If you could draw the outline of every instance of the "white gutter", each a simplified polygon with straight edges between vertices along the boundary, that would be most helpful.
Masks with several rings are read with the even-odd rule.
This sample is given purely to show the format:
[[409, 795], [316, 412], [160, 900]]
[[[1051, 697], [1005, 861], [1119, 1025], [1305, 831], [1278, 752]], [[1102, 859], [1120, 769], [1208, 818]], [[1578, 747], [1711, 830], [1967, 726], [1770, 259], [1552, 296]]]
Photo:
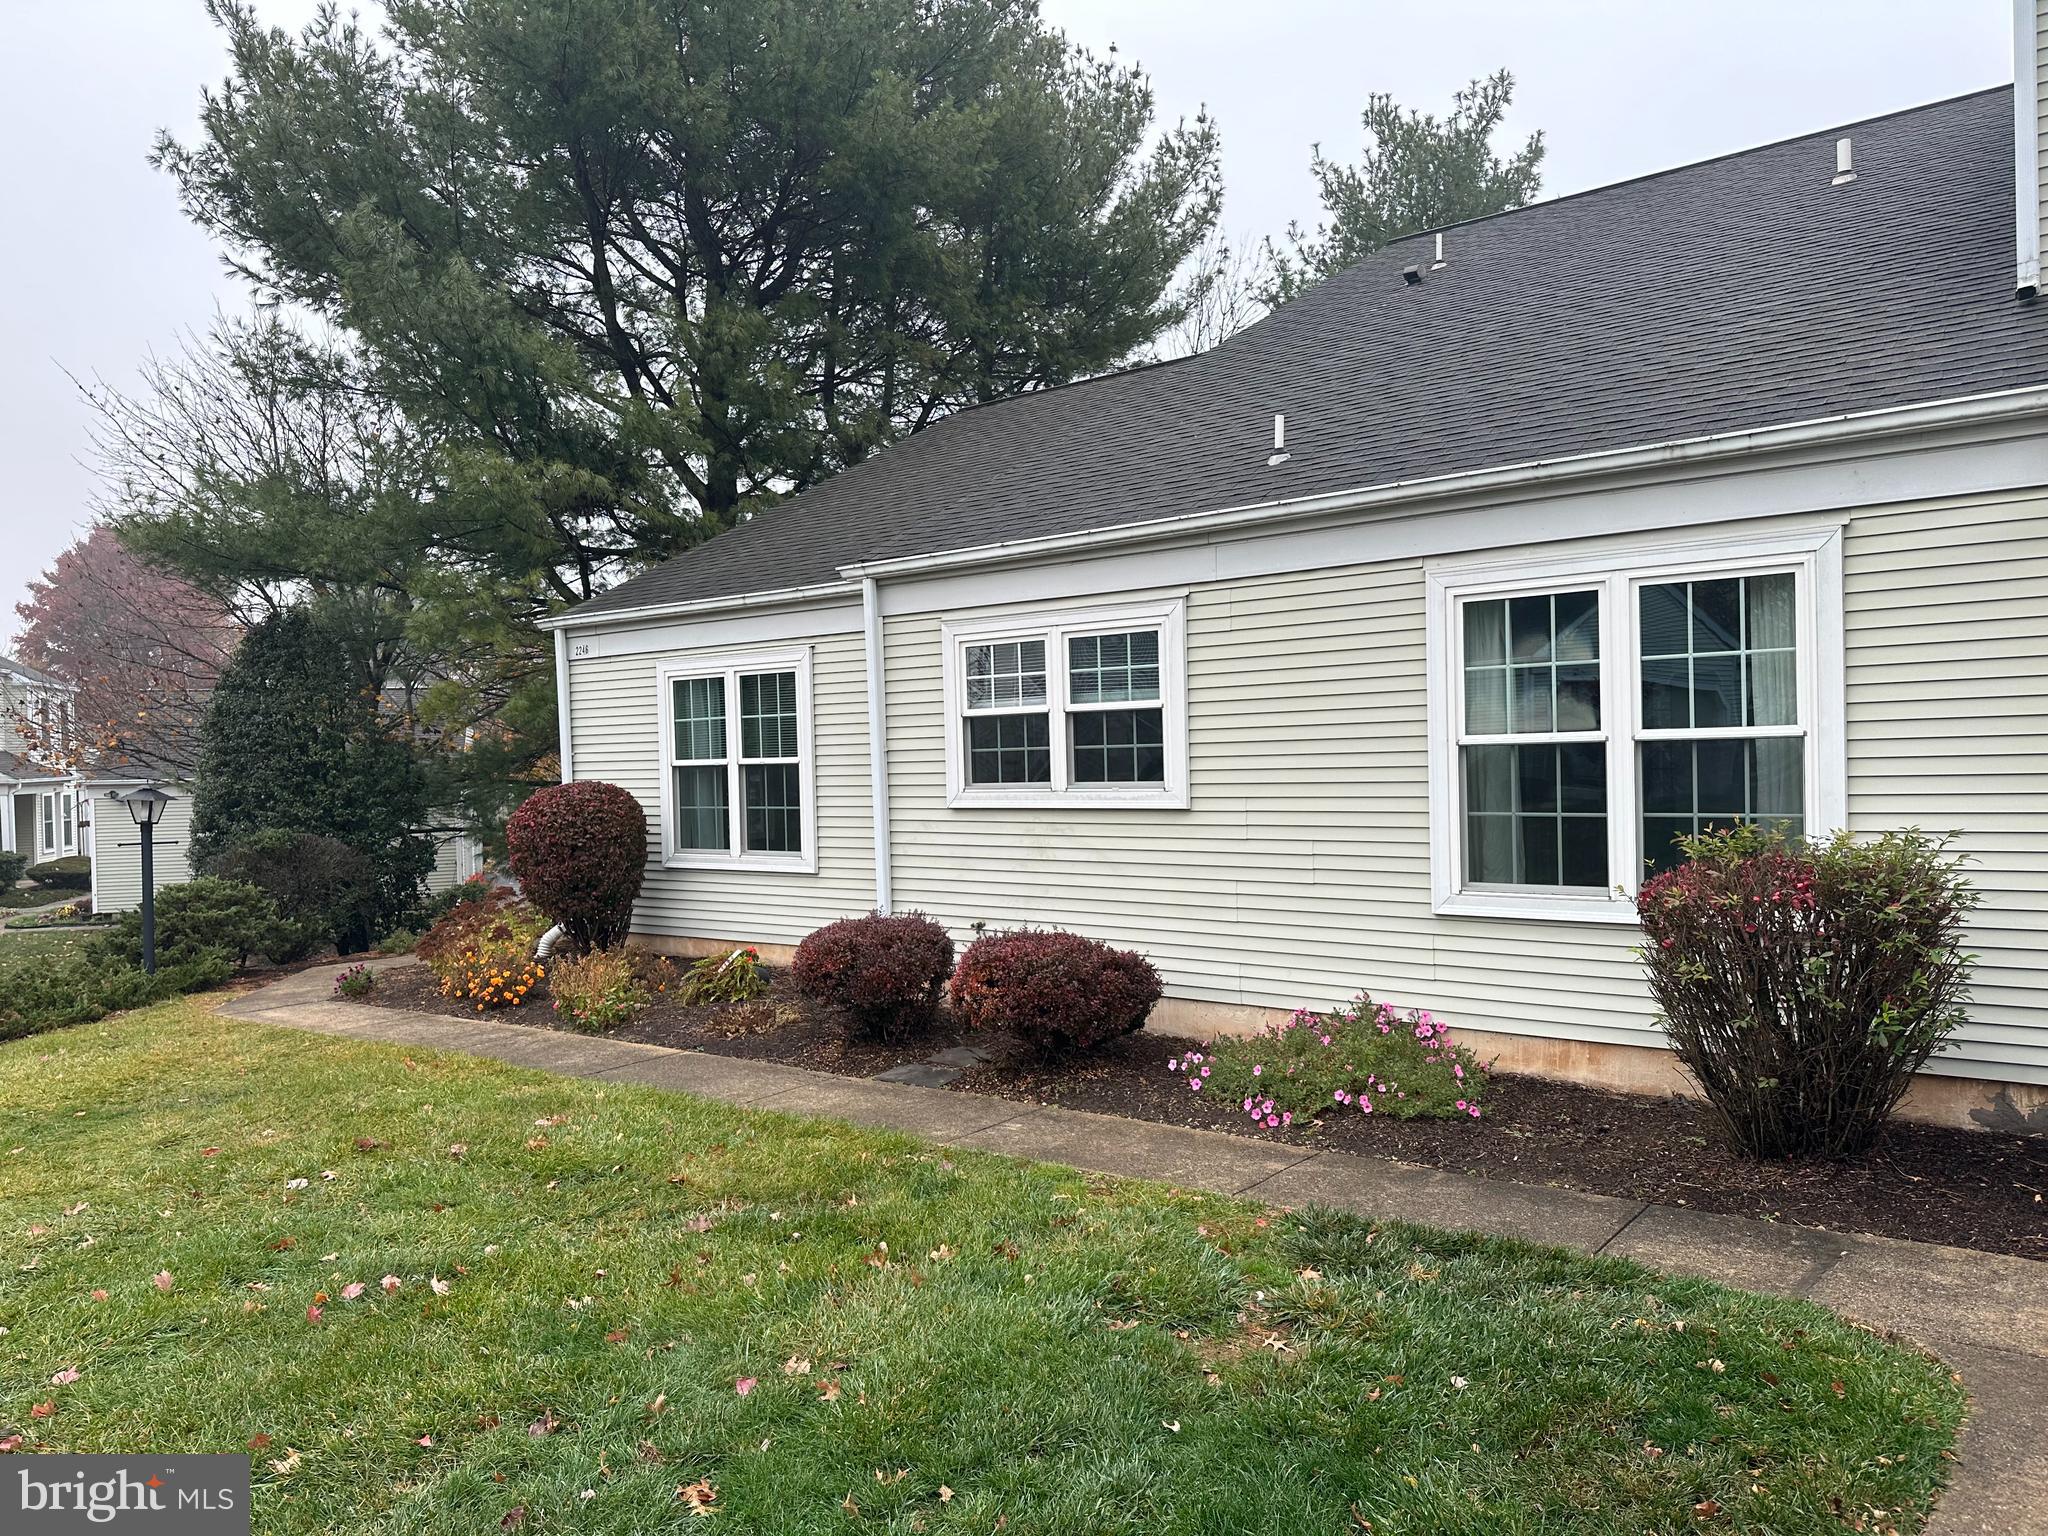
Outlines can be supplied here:
[[2048, 386], [2029, 387], [1914, 406], [1844, 414], [1788, 425], [1701, 436], [1641, 447], [1533, 461], [1523, 464], [1384, 483], [1301, 498], [1261, 502], [1107, 528], [1008, 541], [946, 552], [851, 564], [840, 568], [841, 575], [860, 578], [907, 575], [1169, 538], [1196, 536], [1338, 512], [1426, 509], [1431, 502], [1552, 487], [1633, 472], [1715, 464], [1760, 453], [1839, 444], [1944, 427], [1990, 424], [2048, 412]]
[[861, 581], [866, 666], [876, 910], [885, 915], [892, 914], [891, 851], [886, 743], [886, 703], [884, 673], [884, 631], [879, 604], [878, 583], [872, 576]]
[[1351, 511], [1426, 511], [1432, 502], [1569, 485], [1580, 481], [1674, 467], [1706, 466], [1769, 452], [1846, 445], [1924, 430], [1999, 423], [2048, 412], [2048, 386], [2029, 386], [1915, 405], [1837, 414], [1798, 423], [1685, 438], [1645, 446], [1530, 461], [1521, 464], [1381, 483], [1300, 498], [1259, 502], [1108, 528], [1010, 541], [939, 553], [854, 563], [838, 568], [842, 581], [605, 611], [587, 616], [575, 607], [539, 621], [539, 628], [553, 630], [764, 607], [779, 607], [851, 597], [869, 576], [878, 578], [1209, 533]]
[[539, 629], [560, 631], [564, 629], [618, 623], [685, 613], [710, 613], [749, 608], [794, 605], [853, 596], [860, 590], [858, 582], [852, 579], [795, 588], [766, 590], [713, 598], [650, 604], [637, 607], [606, 610], [586, 615], [584, 606], [573, 607], [536, 621]]
[[558, 702], [558, 750], [561, 782], [566, 783], [573, 781], [573, 756], [567, 631], [557, 628], [554, 635], [555, 671]]
[[2014, 0], [2014, 95], [2016, 219], [2016, 293], [2027, 297], [2039, 290], [2041, 262], [2041, 184], [2038, 55], [2041, 25], [2035, 0]]

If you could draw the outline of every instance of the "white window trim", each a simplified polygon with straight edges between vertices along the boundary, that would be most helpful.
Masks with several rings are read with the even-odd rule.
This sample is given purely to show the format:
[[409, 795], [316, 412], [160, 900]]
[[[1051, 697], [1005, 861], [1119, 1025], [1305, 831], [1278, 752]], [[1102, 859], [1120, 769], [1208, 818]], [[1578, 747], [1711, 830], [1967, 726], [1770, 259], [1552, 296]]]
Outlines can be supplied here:
[[[1834, 524], [1709, 540], [1633, 539], [1594, 553], [1460, 561], [1429, 568], [1426, 579], [1429, 786], [1433, 907], [1437, 914], [1624, 924], [1636, 922], [1633, 900], [1641, 880], [1636, 749], [1638, 741], [1638, 584], [1693, 577], [1791, 571], [1797, 579], [1799, 711], [1807, 744], [1805, 796], [1808, 835], [1821, 836], [1845, 826], [1847, 813], [1842, 530]], [[1557, 590], [1573, 585], [1600, 589], [1602, 738], [1607, 743], [1609, 868], [1616, 887], [1606, 894], [1465, 888], [1459, 737], [1463, 709], [1458, 600]], [[1775, 732], [1745, 728], [1718, 734], [1746, 737]], [[1716, 732], [1653, 732], [1690, 738]]]
[[[1006, 616], [944, 621], [941, 626], [946, 727], [947, 805], [957, 808], [996, 807], [1156, 809], [1186, 809], [1190, 804], [1186, 700], [1185, 597], [1133, 605], [1015, 613]], [[1069, 702], [1068, 636], [1153, 627], [1159, 628], [1164, 782], [1157, 785], [1072, 785], [1067, 723], [1069, 710], [1094, 708]], [[1046, 642], [1048, 735], [1052, 780], [1046, 785], [971, 785], [968, 780], [963, 720], [966, 713], [964, 650], [969, 643], [1041, 638]]]
[[[791, 873], [815, 873], [818, 866], [817, 831], [817, 775], [814, 751], [811, 650], [810, 646], [764, 651], [710, 651], [665, 657], [656, 667], [658, 696], [661, 865], [666, 868], [769, 870]], [[742, 791], [738, 677], [741, 673], [792, 671], [796, 674], [803, 849], [796, 854], [745, 851], [745, 812]], [[675, 807], [673, 682], [678, 679], [723, 676], [726, 697], [729, 850], [724, 851], [680, 848], [674, 847]]]
[[38, 849], [42, 858], [47, 859], [59, 856], [57, 842], [56, 795], [46, 791], [38, 796], [37, 819]]

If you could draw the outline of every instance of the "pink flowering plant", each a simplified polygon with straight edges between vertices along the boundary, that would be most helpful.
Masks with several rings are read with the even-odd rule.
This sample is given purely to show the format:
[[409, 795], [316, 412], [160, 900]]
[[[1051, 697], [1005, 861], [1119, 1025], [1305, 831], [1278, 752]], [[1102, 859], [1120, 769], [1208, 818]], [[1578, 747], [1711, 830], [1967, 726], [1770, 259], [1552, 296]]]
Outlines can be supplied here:
[[1286, 1021], [1250, 1036], [1219, 1038], [1176, 1054], [1166, 1065], [1193, 1092], [1213, 1099], [1262, 1129], [1277, 1130], [1325, 1113], [1377, 1114], [1399, 1119], [1422, 1117], [1481, 1118], [1486, 1072], [1469, 1048], [1453, 1040], [1449, 1027], [1424, 1010], [1399, 1011], [1363, 993], [1324, 1014], [1300, 1008]]

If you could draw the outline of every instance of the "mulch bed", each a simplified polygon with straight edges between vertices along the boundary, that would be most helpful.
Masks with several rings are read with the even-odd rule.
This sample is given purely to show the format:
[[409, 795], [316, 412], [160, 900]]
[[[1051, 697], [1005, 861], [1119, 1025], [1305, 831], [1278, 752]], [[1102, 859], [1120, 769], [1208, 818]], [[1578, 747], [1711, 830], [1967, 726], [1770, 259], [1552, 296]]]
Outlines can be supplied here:
[[[1898, 1123], [1878, 1151], [1859, 1164], [1760, 1164], [1737, 1156], [1721, 1138], [1710, 1111], [1688, 1100], [1624, 1095], [1504, 1073], [1490, 1083], [1484, 1120], [1399, 1120], [1343, 1114], [1277, 1131], [1254, 1130], [1216, 1104], [1192, 1094], [1163, 1065], [1188, 1042], [1150, 1033], [1125, 1038], [1083, 1059], [1049, 1066], [1024, 1062], [1000, 1042], [965, 1034], [945, 1019], [929, 1037], [899, 1045], [848, 1039], [834, 1014], [795, 997], [785, 974], [775, 974], [768, 997], [752, 1004], [688, 1007], [664, 998], [614, 1038], [765, 1060], [862, 1079], [965, 1042], [992, 1051], [993, 1060], [964, 1072], [951, 1086], [962, 1091], [1388, 1158], [1479, 1176], [1558, 1186], [1733, 1215], [1939, 1243], [2048, 1260], [2048, 1139]], [[383, 972], [369, 1001], [387, 1007], [474, 1017], [474, 1012], [444, 1000], [424, 966]], [[551, 1029], [555, 1016], [543, 1004], [493, 1014], [497, 1020]]]

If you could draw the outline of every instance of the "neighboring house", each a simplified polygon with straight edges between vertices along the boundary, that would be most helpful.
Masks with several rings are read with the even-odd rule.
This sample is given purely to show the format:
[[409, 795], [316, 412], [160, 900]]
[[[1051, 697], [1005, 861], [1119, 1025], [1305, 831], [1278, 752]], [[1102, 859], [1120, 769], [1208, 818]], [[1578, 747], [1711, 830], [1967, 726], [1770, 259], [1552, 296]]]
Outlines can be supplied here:
[[59, 764], [46, 748], [70, 742], [75, 689], [57, 678], [0, 655], [0, 851], [23, 852], [32, 863], [79, 854], [82, 847], [78, 779]]
[[139, 908], [143, 889], [140, 840], [142, 835], [127, 807], [119, 803], [116, 797], [147, 784], [165, 790], [170, 797], [152, 834], [152, 871], [156, 890], [192, 879], [189, 850], [192, 802], [190, 785], [171, 772], [153, 776], [132, 771], [98, 773], [84, 781], [85, 802], [93, 857], [92, 874], [93, 911], [107, 915]]
[[[172, 795], [153, 834], [153, 865], [157, 889], [190, 879], [189, 846], [192, 799], [191, 785], [173, 774], [155, 778], [105, 776], [90, 778], [84, 786], [94, 853], [92, 886], [95, 912], [115, 913], [139, 907], [141, 896], [140, 833], [127, 810], [114, 798], [145, 783], [154, 783]], [[428, 892], [439, 892], [453, 887], [483, 869], [482, 846], [466, 828], [449, 820], [424, 829], [434, 840], [437, 860], [424, 881]]]
[[645, 804], [653, 843], [635, 931], [684, 951], [734, 939], [788, 945], [829, 919], [874, 908], [927, 911], [953, 928], [1052, 923], [1145, 951], [1169, 987], [1155, 1022], [1184, 1032], [1243, 1026], [1355, 991], [1436, 1010], [1507, 1067], [1635, 1087], [1677, 1086], [1638, 964], [1631, 895], [1680, 832], [1742, 816], [1821, 830], [1954, 829], [1982, 894], [1973, 1018], [1914, 1091], [1917, 1113], [1953, 1118], [2002, 1097], [2001, 1115], [2048, 1099], [2048, 308], [2037, 297], [2044, 155], [2032, 44], [2019, 82], [1402, 240], [1203, 355], [963, 412], [556, 620], [563, 774], [622, 784]]

